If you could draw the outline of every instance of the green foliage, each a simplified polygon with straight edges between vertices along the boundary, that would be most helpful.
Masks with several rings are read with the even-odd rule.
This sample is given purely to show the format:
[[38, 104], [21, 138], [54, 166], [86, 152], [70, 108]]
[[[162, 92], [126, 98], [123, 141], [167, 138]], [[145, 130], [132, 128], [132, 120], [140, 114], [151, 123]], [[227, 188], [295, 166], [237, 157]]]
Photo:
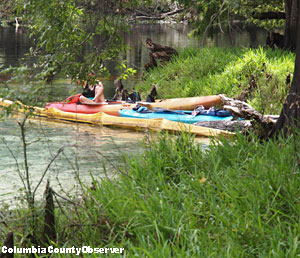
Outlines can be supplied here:
[[[123, 162], [118, 169], [118, 177], [114, 179], [109, 178], [93, 179], [94, 189], [87, 188], [78, 204], [62, 203], [55, 209], [57, 241], [54, 245], [58, 247], [67, 247], [88, 245], [92, 247], [116, 247], [125, 248], [127, 257], [274, 257], [295, 257], [300, 254], [299, 243], [299, 207], [300, 181], [298, 177], [300, 172], [299, 161], [300, 136], [296, 134], [288, 138], [262, 142], [253, 135], [247, 136], [237, 135], [235, 139], [217, 139], [207, 146], [196, 143], [190, 135], [182, 134], [171, 138], [165, 134], [146, 139], [144, 149], [135, 155], [122, 157]], [[25, 208], [10, 212], [14, 219], [9, 221], [9, 216], [5, 216], [5, 223], [1, 227], [0, 238], [3, 239], [4, 233], [13, 230], [15, 234], [15, 245], [20, 246], [25, 237], [32, 234], [28, 212]], [[42, 240], [43, 213], [37, 204], [36, 216], [37, 226], [34, 237]], [[70, 257], [62, 253], [59, 257]], [[84, 257], [97, 257], [92, 255]]]
[[147, 74], [144, 81], [138, 85], [137, 89], [143, 92], [148, 92], [152, 86], [152, 85], [157, 83], [159, 86], [159, 97], [167, 98], [174, 97], [186, 97], [200, 95], [209, 95], [204, 93], [214, 92], [211, 87], [214, 87], [214, 82], [209, 82], [209, 76], [220, 73], [229, 62], [238, 58], [242, 51], [240, 49], [204, 48], [202, 49], [185, 49], [179, 52], [179, 57], [172, 60], [172, 62], [168, 63], [164, 66], [154, 70]]
[[0, 5], [0, 11], [1, 9], [0, 16], [0, 26], [3, 25], [5, 25], [7, 21], [13, 21], [15, 18], [15, 7], [16, 1], [14, 0], [1, 0]]
[[257, 87], [251, 94], [249, 103], [260, 111], [275, 114], [279, 114], [283, 103], [289, 90], [290, 84], [286, 85], [286, 77], [293, 74], [295, 55], [289, 52], [285, 52], [278, 50], [274, 51], [270, 49], [266, 51], [261, 48], [260, 49], [247, 51], [243, 56], [234, 63], [232, 63], [225, 68], [224, 72], [215, 78], [222, 86], [223, 80], [235, 81], [239, 88], [233, 87], [232, 96], [238, 96], [242, 90], [248, 87], [252, 75], [254, 76]]
[[286, 1], [278, 0], [273, 1], [275, 0], [262, 1], [264, 0], [256, 1], [248, 1], [244, 0], [242, 1], [232, 1], [232, 6], [231, 10], [232, 10], [234, 14], [244, 17], [250, 22], [255, 24], [260, 27], [263, 27], [268, 30], [273, 30], [279, 28], [284, 28], [285, 22], [285, 20], [275, 20], [277, 19], [271, 20], [273, 19], [267, 20], [261, 20], [253, 18], [254, 14], [258, 14], [266, 12], [283, 12], [285, 11], [284, 2]]
[[299, 171], [299, 161], [296, 154], [299, 147], [299, 136], [295, 135], [291, 138], [265, 142], [260, 142], [255, 136], [247, 137], [238, 135], [234, 141], [223, 139], [214, 142], [209, 146], [203, 146], [195, 143], [190, 135], [185, 134], [172, 138], [166, 135], [159, 136], [157, 140], [145, 143], [144, 151], [133, 157], [128, 157], [116, 180], [104, 179], [100, 181], [94, 180], [95, 189], [87, 191], [80, 206], [66, 209], [63, 214], [57, 211], [58, 246], [82, 246], [82, 243], [95, 247], [124, 247], [127, 256], [150, 257], [269, 257], [294, 257], [300, 253], [299, 244], [299, 195], [300, 183], [298, 179]]
[[180, 52], [179, 57], [174, 59], [169, 63], [152, 71], [145, 76], [145, 80], [136, 87], [137, 90], [144, 93], [148, 92], [154, 84], [159, 84], [159, 98], [187, 97], [203, 95], [224, 94], [230, 97], [238, 97], [242, 91], [247, 88], [252, 75], [254, 76], [257, 87], [248, 100], [259, 111], [278, 114], [282, 107], [283, 102], [289, 89], [289, 85], [286, 85], [286, 75], [293, 74], [295, 54], [278, 50], [265, 49], [215, 48], [204, 48], [199, 51], [194, 49], [185, 49]]
[[120, 66], [117, 68], [120, 70], [121, 74], [119, 77], [119, 79], [125, 80], [129, 78], [129, 76], [133, 76], [137, 71], [132, 68], [128, 68], [126, 64], [124, 63], [126, 62], [122, 62]]
[[199, 145], [193, 144], [187, 136], [172, 140], [162, 137], [158, 143], [151, 144], [142, 157], [133, 158], [129, 164], [130, 168], [129, 177], [121, 176], [117, 186], [106, 182], [100, 185], [95, 197], [98, 202], [103, 204], [102, 208], [111, 220], [126, 225], [119, 234], [129, 236], [121, 238], [123, 243], [129, 243], [128, 252], [137, 252], [141, 256], [149, 252], [153, 257], [162, 253], [167, 257], [205, 257], [217, 255], [221, 257], [237, 257], [253, 255], [267, 255], [273, 253], [284, 256], [288, 254], [299, 253], [297, 236], [300, 230], [297, 223], [299, 206], [296, 201], [299, 194], [298, 181], [291, 178], [299, 173], [297, 165], [297, 160], [294, 156], [294, 145], [291, 139], [260, 144], [256, 140], [249, 142], [247, 138], [238, 136], [236, 143], [231, 143], [225, 140], [220, 144], [212, 145], [206, 152], [202, 151]]
[[85, 79], [89, 73], [93, 71], [99, 74], [107, 74], [104, 61], [114, 59], [118, 57], [120, 52], [125, 50], [125, 46], [123, 40], [120, 35], [120, 31], [126, 31], [128, 25], [124, 21], [124, 17], [121, 13], [122, 10], [137, 5], [136, 1], [89, 1], [83, 0], [79, 1], [67, 0], [66, 1], [54, 0], [49, 1], [43, 0], [20, 0], [18, 3], [18, 11], [20, 15], [24, 16], [31, 32], [31, 37], [35, 39], [35, 46], [31, 51], [31, 55], [40, 57], [34, 69], [39, 69], [44, 77], [48, 78], [60, 73], [69, 76], [74, 79]]
[[5, 85], [0, 88], [0, 98], [12, 100], [19, 101], [28, 105], [35, 106], [41, 106], [50, 99], [47, 99], [51, 90], [51, 87], [46, 87], [44, 82], [40, 78], [40, 74], [33, 74], [31, 67], [26, 66], [15, 67], [11, 67], [4, 69], [0, 71], [0, 75], [12, 74], [11, 79], [1, 82]]
[[261, 20], [253, 18], [254, 14], [257, 14], [265, 12], [284, 12], [284, 1], [280, 0], [272, 1], [271, 0], [265, 1], [261, 1], [231, 0], [227, 1], [219, 0], [208, 1], [198, 0], [179, 0], [175, 2], [178, 2], [182, 4], [188, 9], [191, 14], [191, 21], [195, 29], [193, 33], [195, 35], [201, 35], [207, 28], [212, 27], [227, 27], [229, 21], [236, 19], [246, 20], [247, 22], [251, 22], [261, 27], [271, 30], [277, 28], [284, 28], [285, 20]]

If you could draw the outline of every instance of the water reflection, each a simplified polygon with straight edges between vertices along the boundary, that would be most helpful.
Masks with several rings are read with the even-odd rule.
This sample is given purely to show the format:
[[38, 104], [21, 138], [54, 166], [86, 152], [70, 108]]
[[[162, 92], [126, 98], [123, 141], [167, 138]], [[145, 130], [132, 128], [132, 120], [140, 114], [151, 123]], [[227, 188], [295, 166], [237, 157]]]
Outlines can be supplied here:
[[[176, 48], [194, 47], [201, 48], [201, 39], [197, 38], [190, 38], [188, 35], [191, 31], [189, 27], [182, 24], [139, 24], [132, 25], [129, 33], [122, 33], [125, 41], [129, 47], [126, 52], [121, 54], [120, 60], [127, 60], [128, 66], [137, 69], [140, 75], [142, 72], [145, 64], [149, 62], [149, 52], [145, 45], [146, 38], [150, 38], [155, 42], [163, 45], [167, 45]], [[251, 26], [244, 27], [236, 24], [232, 26], [231, 30], [221, 34], [220, 30], [213, 30], [208, 33], [205, 41], [205, 45], [212, 46], [228, 47], [232, 46], [255, 47], [265, 44], [266, 32], [262, 29]], [[27, 33], [16, 33], [14, 28], [0, 28], [0, 63], [6, 67], [10, 65], [15, 66], [19, 64], [19, 60], [27, 53], [32, 45]], [[80, 89], [68, 81], [61, 80], [53, 84], [54, 91], [52, 95], [63, 98], [69, 95], [70, 93]], [[112, 81], [121, 73], [115, 67], [115, 63], [109, 63], [109, 67], [112, 77], [104, 80], [105, 90], [105, 95], [108, 99], [113, 96], [115, 87]], [[140, 78], [136, 77], [124, 82], [125, 86], [130, 89], [139, 82]]]
[[[51, 166], [45, 178], [49, 179], [55, 191], [68, 193], [76, 191], [78, 185], [77, 175], [81, 180], [89, 185], [91, 182], [91, 175], [102, 177], [106, 175], [112, 177], [115, 172], [114, 168], [121, 164], [120, 158], [124, 153], [128, 154], [137, 152], [145, 134], [125, 130], [103, 127], [98, 127], [82, 124], [69, 123], [61, 122], [59, 123], [43, 119], [39, 120], [35, 119], [29, 121], [26, 132], [26, 140], [32, 144], [28, 144], [28, 158], [31, 176], [32, 187], [36, 186], [46, 168], [53, 158], [57, 153], [59, 149], [64, 148], [61, 153], [55, 160]], [[18, 191], [22, 186], [22, 182], [18, 174], [18, 168], [24, 175], [23, 152], [23, 148], [21, 142], [19, 127], [16, 122], [22, 118], [12, 118], [0, 123], [0, 155], [1, 159], [0, 166], [0, 202], [11, 200], [18, 195]], [[37, 196], [40, 197], [45, 185], [45, 179]], [[18, 160], [19, 167], [15, 164]], [[104, 162], [106, 170], [103, 167]]]
[[[182, 24], [141, 24], [132, 26], [129, 34], [124, 34], [125, 41], [131, 48], [122, 56], [123, 60], [128, 60], [130, 65], [138, 70], [142, 70], [145, 64], [149, 62], [149, 52], [145, 45], [146, 38], [151, 38], [153, 42], [173, 47], [178, 49], [188, 47], [201, 48], [202, 40], [201, 38], [195, 38], [187, 36], [192, 32], [189, 27]], [[234, 46], [239, 47], [257, 47], [265, 44], [266, 36], [266, 31], [251, 25], [245, 26], [239, 24], [233, 24], [231, 29], [223, 33], [216, 29], [209, 31], [203, 45], [209, 46], [230, 47]]]
[[26, 33], [20, 33], [20, 31], [16, 33], [15, 29], [12, 27], [0, 27], [0, 65], [4, 65], [5, 67], [14, 66], [18, 66], [20, 63], [20, 59], [23, 58], [33, 44]]

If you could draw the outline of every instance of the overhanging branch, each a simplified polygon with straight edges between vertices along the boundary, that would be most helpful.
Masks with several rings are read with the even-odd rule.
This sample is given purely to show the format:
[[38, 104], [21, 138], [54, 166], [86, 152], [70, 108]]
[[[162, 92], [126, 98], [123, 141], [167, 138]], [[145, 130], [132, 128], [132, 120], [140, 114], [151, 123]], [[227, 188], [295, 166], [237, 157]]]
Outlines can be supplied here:
[[286, 17], [285, 12], [269, 12], [255, 13], [255, 11], [252, 15], [253, 18], [256, 19], [262, 20], [271, 19], [286, 19]]

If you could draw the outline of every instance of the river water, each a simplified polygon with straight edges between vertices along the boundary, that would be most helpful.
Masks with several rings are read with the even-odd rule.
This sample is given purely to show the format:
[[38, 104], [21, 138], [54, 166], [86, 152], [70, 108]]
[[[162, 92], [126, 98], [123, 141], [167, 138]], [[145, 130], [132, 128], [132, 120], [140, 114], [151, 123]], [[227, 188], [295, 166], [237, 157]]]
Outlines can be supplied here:
[[[36, 187], [44, 172], [48, 171], [37, 194], [40, 197], [45, 188], [46, 179], [49, 179], [55, 191], [67, 193], [73, 192], [78, 189], [79, 183], [78, 178], [90, 186], [91, 176], [106, 176], [113, 177], [117, 171], [114, 168], [122, 163], [120, 159], [124, 154], [135, 153], [139, 147], [144, 137], [144, 134], [121, 129], [62, 122], [55, 122], [40, 118], [42, 119], [30, 119], [27, 123], [26, 128], [26, 140], [29, 144], [27, 148], [29, 170], [31, 177], [31, 185], [32, 189]], [[25, 171], [22, 139], [20, 128], [16, 122], [21, 122], [23, 118], [20, 116], [10, 118], [0, 124], [0, 202], [5, 201], [12, 200], [16, 197], [20, 197], [20, 189], [23, 185], [20, 174], [24, 177]], [[55, 158], [60, 149], [61, 151], [59, 155]], [[51, 163], [50, 167], [47, 171], [47, 167]]]
[[[136, 153], [145, 134], [127, 130], [78, 124], [48, 121], [43, 119], [28, 121], [26, 133], [27, 141], [32, 143], [28, 146], [29, 169], [31, 177], [32, 189], [37, 185], [43, 173], [60, 148], [64, 150], [54, 161], [47, 172], [45, 179], [49, 179], [54, 190], [66, 194], [74, 192], [78, 186], [78, 177], [89, 186], [92, 176], [113, 176], [114, 166], [120, 165], [120, 156], [124, 153]], [[200, 48], [201, 40], [187, 37], [190, 29], [183, 25], [161, 24], [132, 25], [130, 34], [124, 36], [126, 43], [131, 47], [120, 58], [127, 61], [128, 66], [137, 69], [139, 74], [143, 71], [143, 67], [148, 61], [149, 54], [144, 44], [147, 37], [151, 38], [154, 42], [176, 48], [193, 47]], [[21, 196], [23, 184], [18, 172], [24, 173], [23, 150], [18, 123], [23, 117], [13, 117], [0, 122], [0, 203], [12, 201]], [[17, 31], [12, 27], [6, 28], [0, 28], [0, 66], [6, 67], [19, 65], [21, 58], [27, 58], [25, 56], [32, 44], [24, 28]], [[245, 29], [236, 28], [232, 33], [210, 33], [205, 41], [207, 46], [257, 46], [265, 42], [266, 35], [265, 31], [251, 27]], [[74, 85], [68, 80], [61, 78], [54, 82], [52, 93], [58, 100], [63, 99], [76, 91], [78, 86]], [[112, 97], [114, 93], [113, 79], [118, 75], [116, 70], [111, 66], [112, 78], [103, 81], [105, 88], [106, 99]], [[136, 77], [124, 82], [125, 86], [129, 88], [139, 82], [140, 77]], [[45, 180], [37, 192], [39, 197], [44, 190]]]

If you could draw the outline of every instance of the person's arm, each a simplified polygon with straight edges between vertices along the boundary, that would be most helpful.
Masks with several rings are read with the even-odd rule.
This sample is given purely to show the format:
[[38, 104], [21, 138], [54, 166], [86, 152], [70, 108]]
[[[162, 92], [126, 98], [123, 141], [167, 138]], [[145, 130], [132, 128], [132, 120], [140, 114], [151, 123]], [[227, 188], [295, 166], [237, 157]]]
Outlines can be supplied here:
[[104, 88], [103, 84], [102, 83], [102, 82], [97, 80], [96, 82], [96, 86], [99, 86]]

